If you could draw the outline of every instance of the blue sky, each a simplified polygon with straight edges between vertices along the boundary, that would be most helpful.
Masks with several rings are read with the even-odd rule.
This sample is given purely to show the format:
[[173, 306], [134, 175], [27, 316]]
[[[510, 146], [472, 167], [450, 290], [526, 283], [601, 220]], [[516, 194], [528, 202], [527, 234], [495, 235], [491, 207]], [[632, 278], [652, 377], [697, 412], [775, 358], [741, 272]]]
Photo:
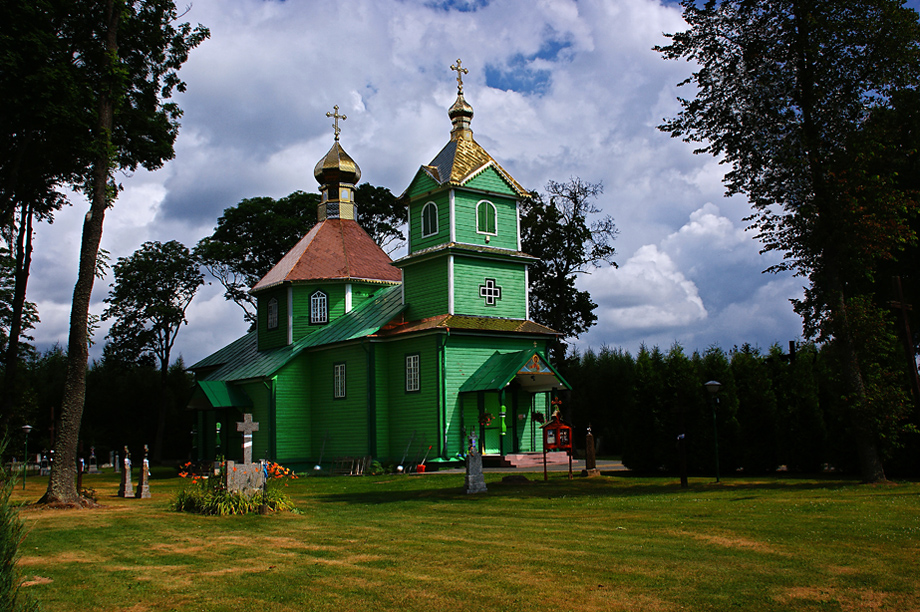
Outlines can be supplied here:
[[[653, 0], [352, 0], [348, 2], [278, 2], [259, 0], [195, 0], [185, 19], [210, 26], [213, 37], [194, 52], [182, 73], [189, 89], [176, 99], [185, 111], [174, 160], [159, 171], [118, 177], [125, 188], [106, 219], [102, 246], [115, 258], [129, 255], [146, 240], [179, 240], [189, 246], [211, 233], [222, 210], [252, 196], [282, 197], [296, 190], [317, 191], [312, 169], [332, 144], [332, 125], [325, 115], [337, 103], [348, 118], [342, 125], [341, 144], [362, 168], [363, 180], [401, 194], [420, 165], [428, 163], [449, 138], [447, 110], [456, 96], [455, 75], [448, 68], [459, 57], [470, 72], [464, 78], [466, 98], [476, 111], [472, 126], [476, 139], [527, 189], [542, 189], [546, 182], [575, 176], [605, 185], [597, 204], [618, 222], [618, 269], [602, 268], [578, 280], [598, 304], [599, 322], [576, 345], [624, 347], [634, 353], [642, 343], [667, 347], [678, 341], [688, 350], [750, 342], [763, 348], [800, 337], [801, 325], [788, 300], [802, 294], [802, 279], [761, 273], [777, 256], [762, 256], [743, 219], [750, 211], [744, 198], [723, 196], [722, 167], [710, 157], [692, 155], [692, 147], [657, 131], [655, 126], [678, 110], [676, 84], [690, 75], [691, 65], [664, 61], [651, 47], [666, 41], [661, 34], [683, 29], [678, 6]], [[74, 196], [74, 205], [58, 214], [54, 225], [38, 227], [29, 297], [38, 304], [42, 321], [34, 333], [40, 348], [65, 341], [85, 202]], [[246, 332], [241, 309], [223, 300], [221, 286], [213, 281], [194, 300], [173, 354], [194, 362]], [[91, 312], [101, 314], [112, 276], [96, 284]], [[107, 324], [96, 332], [95, 356], [99, 356]]]

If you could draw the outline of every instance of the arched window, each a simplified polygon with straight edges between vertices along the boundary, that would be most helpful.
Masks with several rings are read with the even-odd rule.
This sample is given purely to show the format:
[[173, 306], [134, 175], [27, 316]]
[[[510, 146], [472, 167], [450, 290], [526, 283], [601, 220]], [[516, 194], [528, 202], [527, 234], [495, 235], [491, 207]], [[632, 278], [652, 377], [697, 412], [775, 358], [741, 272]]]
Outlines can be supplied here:
[[496, 221], [497, 213], [496, 208], [491, 202], [484, 200], [477, 205], [477, 232], [482, 233], [496, 235]]
[[328, 322], [328, 299], [326, 294], [321, 291], [317, 291], [310, 297], [310, 324], [324, 324]]
[[433, 202], [429, 202], [423, 207], [422, 216], [422, 237], [426, 237], [435, 235], [439, 232], [438, 219], [438, 206]]
[[268, 301], [267, 308], [267, 329], [272, 330], [277, 329], [279, 325], [279, 312], [278, 299], [272, 298]]

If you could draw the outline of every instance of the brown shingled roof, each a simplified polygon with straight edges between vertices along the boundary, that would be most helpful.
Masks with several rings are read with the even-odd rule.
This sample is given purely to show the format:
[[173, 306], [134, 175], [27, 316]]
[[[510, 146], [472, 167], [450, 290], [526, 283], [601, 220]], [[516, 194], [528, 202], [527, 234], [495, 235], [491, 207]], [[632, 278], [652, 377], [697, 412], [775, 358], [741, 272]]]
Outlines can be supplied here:
[[392, 260], [354, 220], [333, 218], [324, 220], [312, 228], [252, 289], [253, 293], [286, 282], [316, 280], [365, 280], [392, 283], [401, 282], [401, 271], [391, 265]]
[[511, 319], [444, 314], [424, 319], [402, 323], [392, 322], [380, 330], [379, 335], [387, 336], [440, 328], [445, 328], [482, 331], [519, 333], [545, 335], [562, 335], [557, 332], [534, 321]]

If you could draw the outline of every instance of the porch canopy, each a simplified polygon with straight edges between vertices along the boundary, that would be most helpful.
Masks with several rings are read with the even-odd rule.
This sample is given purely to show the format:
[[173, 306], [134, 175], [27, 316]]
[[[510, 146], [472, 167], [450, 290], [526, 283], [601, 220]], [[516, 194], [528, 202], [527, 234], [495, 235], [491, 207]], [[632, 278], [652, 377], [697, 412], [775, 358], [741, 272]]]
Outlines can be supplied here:
[[249, 397], [239, 389], [223, 381], [198, 381], [197, 386], [188, 405], [192, 409], [203, 410], [234, 407], [243, 408], [250, 408], [252, 403]]
[[483, 391], [501, 391], [513, 382], [517, 382], [523, 390], [534, 393], [540, 393], [563, 389], [571, 389], [569, 383], [555, 370], [542, 353], [535, 349], [531, 349], [518, 352], [501, 354], [496, 351], [459, 389], [460, 393]]

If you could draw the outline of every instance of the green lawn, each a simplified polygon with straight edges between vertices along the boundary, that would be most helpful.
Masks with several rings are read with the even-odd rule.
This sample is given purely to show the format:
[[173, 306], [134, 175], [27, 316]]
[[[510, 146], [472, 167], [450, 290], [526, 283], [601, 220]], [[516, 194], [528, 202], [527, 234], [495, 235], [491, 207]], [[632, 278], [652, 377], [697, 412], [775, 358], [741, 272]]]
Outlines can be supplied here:
[[[808, 480], [788, 478], [726, 479], [719, 486], [706, 479], [691, 479], [691, 489], [682, 491], [674, 478], [643, 479], [621, 475], [569, 481], [564, 474], [552, 474], [547, 484], [535, 473], [530, 484], [502, 484], [502, 474], [487, 474], [488, 494], [464, 496], [462, 474], [418, 476], [304, 478], [288, 487], [301, 513], [219, 518], [168, 512], [168, 502], [185, 481], [177, 478], [152, 480], [152, 500], [118, 499], [115, 475], [86, 477], [85, 486], [96, 489], [103, 509], [78, 511], [23, 509], [28, 531], [19, 567], [44, 611], [177, 610], [277, 611], [426, 610], [587, 610], [783, 610], [920, 610], [920, 484], [868, 486], [840, 480]], [[14, 499], [35, 501], [45, 487], [39, 478], [30, 478], [27, 492], [17, 489]]]

